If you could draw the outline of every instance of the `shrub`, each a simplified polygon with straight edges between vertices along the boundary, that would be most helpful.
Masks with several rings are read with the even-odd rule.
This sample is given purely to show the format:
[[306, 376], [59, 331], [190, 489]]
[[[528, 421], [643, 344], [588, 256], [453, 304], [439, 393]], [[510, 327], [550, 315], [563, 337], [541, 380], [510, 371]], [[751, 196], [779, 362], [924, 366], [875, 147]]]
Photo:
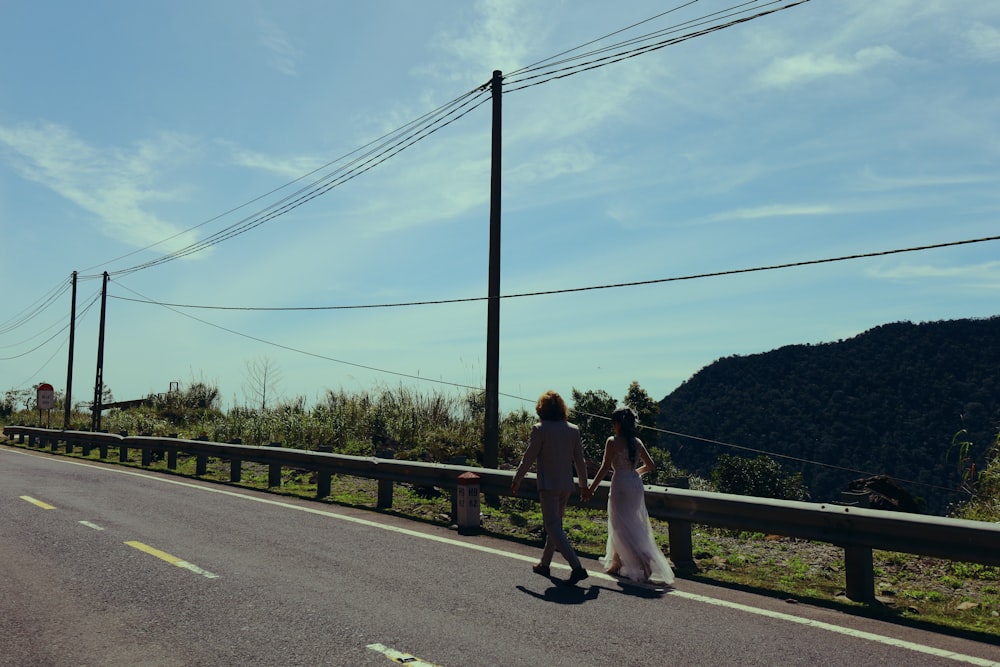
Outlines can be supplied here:
[[754, 459], [724, 454], [719, 456], [712, 474], [712, 478], [718, 491], [733, 494], [791, 500], [805, 500], [809, 495], [803, 482], [801, 473], [786, 474], [778, 463], [766, 455], [761, 455]]

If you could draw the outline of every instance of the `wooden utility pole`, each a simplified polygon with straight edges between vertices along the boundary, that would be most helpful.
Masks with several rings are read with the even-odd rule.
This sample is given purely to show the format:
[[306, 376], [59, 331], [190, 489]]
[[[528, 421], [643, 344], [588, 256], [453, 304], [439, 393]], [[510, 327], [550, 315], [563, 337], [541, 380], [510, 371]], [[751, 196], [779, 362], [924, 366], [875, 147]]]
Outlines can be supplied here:
[[499, 432], [499, 353], [500, 331], [500, 273], [501, 239], [501, 188], [502, 72], [495, 69], [491, 83], [492, 99], [492, 145], [489, 265], [487, 341], [485, 394], [484, 455], [483, 465], [487, 468], [498, 468]]
[[105, 334], [106, 310], [107, 285], [109, 276], [107, 272], [103, 272], [103, 278], [100, 320], [94, 398], [92, 406], [92, 421], [91, 428], [92, 432], [99, 432], [101, 428], [101, 419], [103, 407], [102, 401], [103, 393], [103, 366]]
[[72, 402], [72, 388], [74, 356], [75, 334], [76, 301], [77, 293], [77, 281], [78, 273], [74, 270], [72, 274], [71, 311], [69, 334], [69, 344], [67, 374], [64, 410], [64, 416], [63, 429], [70, 429], [71, 410]]

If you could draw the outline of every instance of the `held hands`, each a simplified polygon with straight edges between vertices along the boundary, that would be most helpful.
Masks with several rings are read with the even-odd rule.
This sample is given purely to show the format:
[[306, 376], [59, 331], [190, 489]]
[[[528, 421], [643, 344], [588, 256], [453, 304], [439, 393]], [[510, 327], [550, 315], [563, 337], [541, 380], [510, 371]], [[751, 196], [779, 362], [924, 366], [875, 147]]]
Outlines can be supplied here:
[[[579, 492], [580, 496], [583, 501], [589, 501], [593, 496], [593, 490], [585, 486], [579, 486]], [[517, 496], [520, 488], [520, 481], [513, 481], [510, 488], [512, 496]]]

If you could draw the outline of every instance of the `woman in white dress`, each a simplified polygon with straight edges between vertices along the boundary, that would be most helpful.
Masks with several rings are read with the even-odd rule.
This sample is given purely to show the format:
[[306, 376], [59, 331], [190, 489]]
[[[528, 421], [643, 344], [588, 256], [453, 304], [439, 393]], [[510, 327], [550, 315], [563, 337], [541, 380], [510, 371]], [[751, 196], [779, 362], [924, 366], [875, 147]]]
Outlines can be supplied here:
[[656, 467], [643, 443], [636, 437], [637, 415], [632, 409], [626, 407], [615, 410], [611, 418], [615, 435], [607, 439], [602, 464], [589, 490], [592, 496], [609, 471], [613, 471], [608, 503], [608, 538], [605, 556], [599, 560], [606, 568], [605, 572], [641, 582], [656, 580], [665, 584], [673, 584], [674, 576], [667, 559], [655, 542], [644, 499], [644, 488], [641, 475], [655, 471]]

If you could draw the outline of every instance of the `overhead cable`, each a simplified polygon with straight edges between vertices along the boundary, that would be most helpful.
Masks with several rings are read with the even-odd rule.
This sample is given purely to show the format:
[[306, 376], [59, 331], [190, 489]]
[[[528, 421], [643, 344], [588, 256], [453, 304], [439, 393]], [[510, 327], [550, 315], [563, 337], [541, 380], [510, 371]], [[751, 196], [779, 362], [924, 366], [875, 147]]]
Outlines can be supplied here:
[[[490, 99], [488, 91], [480, 87], [461, 96], [432, 112], [388, 135], [389, 139], [368, 144], [371, 148], [351, 161], [259, 211], [199, 241], [173, 252], [123, 270], [111, 271], [108, 275], [124, 275], [174, 260], [200, 251], [246, 232], [278, 217], [372, 169], [473, 111]], [[359, 149], [348, 155], [358, 154]]]
[[[235, 335], [280, 349], [315, 358], [357, 368], [395, 376], [450, 386], [452, 387], [477, 391], [483, 391], [483, 388], [449, 381], [439, 380], [418, 375], [392, 371], [371, 366], [339, 359], [278, 343], [228, 328], [202, 319], [176, 309], [168, 305], [159, 304], [166, 309], [200, 323], [220, 330]], [[114, 283], [140, 296], [144, 296], [134, 290], [118, 283]], [[154, 303], [145, 297], [147, 303]]]
[[[879, 251], [827, 258], [713, 272], [646, 280], [500, 295], [500, 299], [520, 298], [648, 285], [776, 270], [922, 251], [1000, 240], [1000, 236], [994, 236], [898, 249]], [[150, 300], [146, 301], [108, 294], [109, 298], [177, 308], [249, 311], [309, 311], [371, 309], [463, 303], [490, 300], [488, 296], [390, 303], [355, 305], [263, 307], [218, 306], [172, 303]]]
[[[641, 425], [639, 430], [648, 430], [659, 434], [663, 434], [713, 445], [791, 461], [798, 463], [812, 465], [868, 477], [872, 477], [878, 474], [869, 471], [821, 462], [794, 456], [772, 452], [765, 450], [683, 433], [646, 425]], [[894, 477], [897, 481], [919, 486], [956, 493], [955, 489], [925, 482]], [[580, 410], [570, 409], [571, 414], [610, 421], [610, 417], [603, 415], [599, 415]], [[522, 398], [521, 400], [530, 402], [530, 399]]]
[[694, 4], [700, 0], [693, 0], [661, 13], [589, 41], [585, 43], [564, 51], [522, 68], [508, 73], [508, 76], [515, 76], [522, 73], [535, 70], [544, 64], [549, 62], [555, 59], [596, 43], [608, 38], [657, 19], [691, 5]]
[[[57, 338], [61, 334], [69, 329], [70, 325], [71, 324], [67, 323], [55, 333], [51, 336], [33, 348], [22, 353], [8, 357], [0, 357], [0, 361], [7, 361], [22, 358], [44, 347], [49, 343]], [[79, 319], [96, 302], [100, 295], [99, 292], [84, 309], [82, 314], [76, 318]]]
[[[719, 12], [708, 15], [712, 20], [700, 21], [696, 19], [678, 25], [695, 27], [708, 25], [697, 30], [657, 41], [634, 48], [623, 48], [679, 31], [678, 27], [673, 27], [642, 37], [635, 38], [607, 47], [530, 70], [521, 70], [519, 76], [507, 76], [504, 80], [504, 93], [513, 92], [602, 67], [744, 23], [800, 5], [811, 0], [797, 0], [785, 5], [709, 26], [715, 21], [743, 14], [751, 10], [743, 9], [726, 14]], [[539, 71], [553, 68], [558, 64], [562, 64], [609, 51], [616, 51], [610, 55], [530, 76], [523, 76], [531, 71]], [[773, 0], [754, 8], [776, 4], [783, 0]]]
[[69, 280], [65, 279], [52, 288], [35, 302], [13, 316], [8, 320], [0, 325], [0, 335], [6, 334], [17, 329], [31, 321], [49, 308], [70, 288], [71, 284]]

